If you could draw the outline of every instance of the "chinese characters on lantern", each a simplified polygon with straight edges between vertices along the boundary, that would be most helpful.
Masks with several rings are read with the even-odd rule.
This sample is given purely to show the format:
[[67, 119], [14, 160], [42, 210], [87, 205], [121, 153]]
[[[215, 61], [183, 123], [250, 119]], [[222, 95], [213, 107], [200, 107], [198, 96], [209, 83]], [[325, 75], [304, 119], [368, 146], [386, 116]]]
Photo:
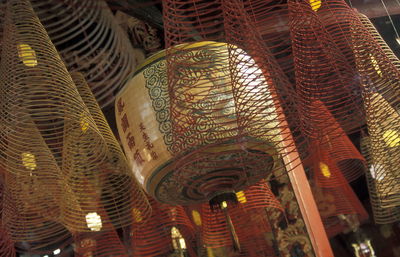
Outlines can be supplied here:
[[[126, 138], [127, 144], [129, 148], [133, 154], [133, 158], [139, 167], [144, 164], [145, 160], [137, 147], [137, 143], [136, 139], [128, 129], [130, 126], [128, 118], [124, 110], [125, 104], [120, 97], [117, 103], [117, 111], [121, 118], [120, 123], [123, 131]], [[146, 149], [150, 152], [150, 157], [154, 160], [158, 159], [158, 154], [153, 150], [154, 146], [146, 132], [146, 129], [142, 121], [139, 125], [139, 129], [142, 135], [142, 138], [145, 144]]]

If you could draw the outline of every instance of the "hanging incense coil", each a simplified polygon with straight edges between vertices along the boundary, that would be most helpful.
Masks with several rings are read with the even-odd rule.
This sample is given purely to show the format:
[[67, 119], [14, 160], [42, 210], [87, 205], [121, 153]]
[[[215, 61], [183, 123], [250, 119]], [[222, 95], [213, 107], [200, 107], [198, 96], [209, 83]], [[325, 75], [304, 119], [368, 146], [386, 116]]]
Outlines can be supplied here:
[[[400, 117], [397, 111], [400, 107], [398, 99], [400, 92], [398, 61], [393, 58], [393, 54], [386, 48], [381, 48], [380, 44], [373, 40], [372, 36], [359, 20], [355, 20], [353, 24], [351, 36], [356, 63], [356, 67], [359, 73], [363, 88], [363, 98], [366, 115], [368, 133], [370, 137], [370, 168], [373, 164], [373, 171], [375, 178], [375, 185], [379, 199], [379, 206], [383, 208], [391, 208], [400, 206], [400, 188], [398, 182], [400, 175], [396, 167], [399, 161], [400, 156], [398, 150], [399, 149]], [[371, 30], [372, 26], [367, 26]]]
[[[190, 251], [193, 251], [191, 243], [193, 239], [194, 235], [193, 227], [184, 210], [181, 206], [169, 206], [158, 203], [153, 199], [149, 198], [153, 210], [151, 218], [147, 221], [145, 225], [136, 228], [132, 230], [132, 247], [134, 256], [145, 257], [166, 256], [173, 253], [175, 251], [188, 251], [191, 255]], [[182, 239], [183, 239], [186, 244], [182, 245]]]
[[32, 0], [32, 5], [40, 20], [46, 29], [53, 43], [59, 52], [67, 68], [72, 71], [78, 71], [83, 73], [101, 107], [108, 107], [114, 100], [115, 94], [124, 82], [126, 77], [135, 67], [136, 63], [133, 49], [127, 36], [117, 23], [111, 11], [108, 7], [105, 1], [92, 0], [76, 1], [66, 0], [60, 1]]
[[[4, 36], [0, 73], [0, 108], [3, 114], [0, 119], [0, 157], [8, 174], [5, 181], [7, 189], [12, 198], [11, 203], [17, 203], [15, 207], [11, 204], [7, 218], [15, 221], [15, 230], [9, 229], [15, 240], [34, 240], [32, 236], [27, 235], [23, 221], [34, 227], [35, 220], [44, 226], [35, 225], [41, 234], [37, 237], [47, 237], [51, 230], [44, 229], [47, 223], [61, 234], [65, 231], [64, 225], [72, 231], [88, 230], [83, 209], [93, 207], [91, 200], [103, 197], [103, 202], [107, 212], [111, 214], [116, 227], [133, 223], [132, 213], [132, 204], [137, 204], [137, 208], [143, 208], [143, 218], [148, 210], [144, 196], [134, 194], [140, 191], [125, 167], [125, 174], [114, 172], [112, 165], [123, 162], [114, 149], [109, 149], [112, 145], [108, 134], [107, 143], [103, 136], [104, 126], [100, 130], [78, 92], [75, 85], [41, 24], [35, 15], [28, 1], [8, 1], [5, 22], [6, 29]], [[112, 189], [118, 186], [114, 183], [122, 181], [126, 188], [128, 183], [130, 190], [121, 194]], [[81, 190], [81, 185], [85, 183], [91, 186]], [[24, 208], [23, 202], [29, 203], [30, 209]], [[122, 202], [136, 196], [136, 200]], [[71, 215], [79, 212], [79, 217]], [[90, 198], [86, 207], [84, 202]], [[27, 215], [33, 215], [30, 220]], [[14, 226], [14, 221], [8, 226]], [[48, 189], [45, 193], [42, 188]], [[22, 190], [24, 186], [29, 188]]]
[[210, 206], [206, 204], [202, 204], [201, 209], [202, 235], [202, 239], [206, 247], [210, 249], [215, 249], [209, 251], [227, 251], [227, 249], [235, 249], [236, 252], [240, 252], [244, 256], [273, 256], [272, 242], [267, 241], [266, 234], [270, 232], [271, 228], [268, 221], [267, 213], [267, 208], [272, 208], [277, 209], [283, 212], [283, 208], [274, 196], [264, 180], [259, 183], [250, 187], [244, 191], [237, 192], [238, 203], [234, 206], [227, 203], [225, 208], [226, 212], [222, 211], [216, 212], [211, 210]]
[[[65, 241], [71, 236], [66, 229], [60, 222], [60, 217], [61, 213], [59, 203], [61, 200], [62, 192], [69, 192], [62, 182], [62, 175], [50, 150], [26, 110], [22, 108], [14, 109], [20, 118], [15, 123], [9, 124], [9, 132], [2, 134], [1, 140], [3, 146], [7, 145], [2, 153], [2, 161], [4, 168], [4, 183], [2, 217], [6, 230], [9, 231], [11, 239], [17, 242], [28, 242], [31, 249], [38, 249]], [[17, 138], [22, 141], [13, 141], [9, 138]]]
[[99, 214], [102, 218], [101, 222], [104, 222], [104, 227], [99, 230], [95, 230], [88, 232], [75, 233], [74, 235], [75, 249], [74, 247], [75, 256], [80, 257], [88, 257], [92, 256], [99, 257], [118, 256], [123, 257], [129, 257], [125, 247], [120, 238], [116, 230], [113, 226], [108, 216], [102, 208], [98, 208]]
[[[378, 187], [377, 184], [384, 185], [391, 182], [390, 175], [386, 179], [386, 174], [382, 174], [377, 178], [376, 167], [377, 165], [379, 168], [379, 163], [374, 163], [374, 160], [372, 158], [370, 137], [364, 136], [361, 142], [361, 149], [363, 154], [367, 160], [369, 169], [366, 173], [366, 176], [370, 199], [374, 220], [378, 224], [387, 224], [399, 221], [400, 219], [400, 206], [391, 207], [387, 207], [383, 204], [382, 200], [384, 200], [386, 196], [385, 192], [380, 188], [385, 188], [384, 186]], [[381, 180], [381, 182], [378, 181]]]
[[340, 217], [347, 218], [351, 217], [357, 220], [358, 225], [368, 219], [368, 215], [362, 204], [353, 191], [348, 182], [342, 173], [341, 169], [336, 164], [334, 160], [330, 160], [326, 155], [319, 153], [314, 156], [312, 168], [313, 173], [311, 187], [326, 231], [329, 237], [335, 236], [337, 234], [350, 229], [351, 230], [356, 229], [356, 227], [352, 227], [343, 220]]
[[315, 135], [315, 139], [310, 140], [310, 157], [309, 162], [305, 160], [306, 165], [313, 165], [313, 168], [316, 182], [319, 186], [327, 188], [330, 187], [336, 187], [355, 180], [363, 174], [366, 167], [365, 160], [347, 136], [341, 127], [322, 102], [318, 101], [313, 103], [313, 108], [315, 108], [315, 112], [323, 121], [323, 126], [318, 126], [320, 135], [319, 136]]
[[[78, 73], [71, 73], [72, 78], [80, 94], [104, 140], [108, 148], [107, 153], [106, 160], [93, 168], [95, 171], [93, 179], [102, 184], [99, 188], [103, 191], [97, 196], [102, 198], [102, 205], [108, 212], [108, 217], [116, 227], [125, 226], [132, 222], [136, 223], [138, 222], [134, 217], [135, 213], [140, 213], [142, 223], [150, 216], [151, 209], [146, 197], [140, 188], [135, 179], [132, 175], [126, 159], [101, 110], [89, 88], [82, 74]], [[88, 178], [89, 170], [87, 167], [84, 172], [78, 176]], [[80, 190], [75, 181], [76, 190]], [[80, 189], [84, 190], [85, 186], [82, 184]], [[73, 220], [77, 217], [71, 217]]]
[[[10, 235], [6, 227], [1, 223], [0, 226], [0, 256], [6, 256], [15, 257], [16, 253], [13, 240], [12, 240]], [[0, 165], [0, 206], [1, 212], [0, 210], [1, 215], [0, 217], [2, 217], [3, 210], [4, 189], [4, 179], [5, 171], [3, 168], [1, 162]]]
[[354, 94], [354, 90], [359, 91], [360, 86], [359, 81], [354, 80], [355, 74], [353, 67], [347, 61], [333, 39], [334, 35], [330, 34], [324, 27], [322, 20], [317, 14], [319, 10], [314, 10], [309, 1], [288, 1], [289, 8], [293, 54], [295, 62], [296, 84], [296, 88], [299, 92], [299, 105], [304, 133], [313, 138], [322, 139], [324, 135], [320, 129], [325, 125], [329, 127], [331, 124], [325, 124], [324, 116], [320, 118], [318, 108], [313, 104], [317, 101], [321, 101], [326, 107], [344, 130], [348, 133], [359, 130], [362, 125], [365, 122], [362, 107], [362, 102], [359, 95]]
[[3, 225], [0, 225], [0, 255], [3, 256], [16, 257], [16, 252], [14, 246], [14, 242], [10, 239], [10, 235], [8, 233], [4, 228]]

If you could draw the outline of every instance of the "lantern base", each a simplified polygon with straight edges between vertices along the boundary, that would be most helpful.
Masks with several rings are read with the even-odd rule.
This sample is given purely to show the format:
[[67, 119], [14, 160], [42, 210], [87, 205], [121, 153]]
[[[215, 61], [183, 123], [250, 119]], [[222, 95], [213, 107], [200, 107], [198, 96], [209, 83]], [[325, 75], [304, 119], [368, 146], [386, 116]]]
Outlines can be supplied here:
[[241, 140], [232, 140], [216, 144], [203, 147], [190, 152], [175, 161], [171, 161], [160, 168], [146, 181], [146, 191], [156, 199], [161, 202], [174, 205], [186, 205], [195, 204], [208, 201], [217, 195], [221, 195], [225, 192], [236, 192], [256, 183], [261, 179], [266, 178], [274, 169], [277, 162], [275, 159], [277, 155], [274, 147], [263, 141], [257, 140], [250, 138], [244, 138]]

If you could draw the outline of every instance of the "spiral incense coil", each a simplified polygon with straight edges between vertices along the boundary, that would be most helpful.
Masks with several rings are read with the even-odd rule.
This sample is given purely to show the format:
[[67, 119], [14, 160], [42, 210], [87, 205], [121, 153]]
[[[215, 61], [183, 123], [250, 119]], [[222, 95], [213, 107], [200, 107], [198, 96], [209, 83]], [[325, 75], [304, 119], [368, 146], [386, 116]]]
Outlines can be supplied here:
[[42, 23], [46, 29], [52, 41], [62, 57], [68, 69], [83, 73], [95, 96], [101, 107], [107, 107], [113, 102], [116, 92], [122, 85], [128, 74], [134, 69], [136, 64], [133, 49], [127, 36], [117, 23], [111, 11], [108, 7], [105, 1], [93, 0], [65, 0], [59, 1], [37, 0], [32, 0], [32, 5]]
[[217, 212], [211, 210], [209, 205], [204, 204], [201, 207], [202, 239], [207, 248], [231, 248], [241, 252], [247, 256], [268, 256], [273, 255], [272, 242], [266, 240], [266, 236], [271, 230], [268, 219], [267, 208], [273, 208], [283, 212], [283, 208], [272, 193], [265, 181], [262, 181], [257, 184], [248, 188], [247, 190], [237, 192], [236, 195], [238, 200], [238, 204], [232, 205], [226, 203], [224, 209], [226, 212], [221, 211]]
[[[64, 241], [69, 238], [70, 234], [60, 222], [61, 209], [59, 205], [63, 192], [72, 193], [63, 185], [62, 174], [50, 150], [47, 146], [39, 131], [26, 110], [19, 108], [21, 118], [10, 128], [10, 133], [3, 133], [2, 143], [7, 143], [7, 147], [2, 152], [3, 159], [0, 161], [4, 167], [4, 184], [2, 218], [6, 230], [9, 231], [11, 239], [17, 242], [25, 241], [29, 243], [31, 249], [37, 249]], [[9, 140], [12, 138], [16, 140]]]
[[[102, 171], [95, 174], [96, 180], [102, 180], [102, 184], [101, 188], [102, 192], [102, 198], [108, 199], [102, 201], [102, 205], [107, 209], [109, 218], [116, 227], [124, 226], [132, 222], [137, 223], [143, 223], [150, 215], [151, 209], [146, 197], [135, 179], [132, 175], [126, 159], [102, 112], [84, 78], [82, 74], [73, 72], [71, 75], [74, 82], [97, 127], [99, 130], [108, 148], [107, 151], [106, 161], [97, 166], [97, 171]], [[87, 177], [88, 169], [80, 175]], [[135, 218], [135, 213], [140, 214], [140, 220]]]
[[356, 62], [356, 67], [360, 74], [363, 87], [363, 97], [366, 115], [368, 132], [370, 139], [369, 149], [370, 155], [370, 168], [373, 167], [373, 171], [375, 178], [374, 184], [377, 191], [378, 201], [378, 208], [395, 208], [400, 206], [400, 191], [399, 182], [400, 174], [396, 168], [400, 157], [399, 151], [400, 123], [400, 117], [398, 113], [400, 106], [398, 99], [400, 92], [398, 61], [392, 62], [393, 58], [393, 54], [385, 48], [381, 48], [377, 41], [373, 40], [367, 29], [358, 23], [354, 22], [351, 36]]
[[[228, 49], [229, 57], [225, 57], [223, 53], [214, 53], [215, 58], [229, 60], [229, 71], [225, 74], [231, 79], [224, 82], [233, 84], [233, 96], [236, 102], [236, 114], [240, 123], [238, 127], [247, 126], [248, 118], [260, 110], [253, 101], [259, 94], [264, 96], [263, 103], [272, 108], [276, 108], [277, 115], [283, 119], [279, 119], [274, 127], [281, 132], [286, 131], [289, 123], [293, 129], [288, 131], [296, 135], [296, 139], [300, 144], [301, 134], [297, 130], [298, 116], [296, 104], [297, 95], [288, 79], [291, 68], [284, 67], [285, 73], [280, 65], [290, 66], [290, 61], [282, 60], [288, 58], [291, 48], [284, 36], [271, 35], [265, 30], [278, 19], [282, 21], [277, 27], [277, 31], [286, 26], [285, 18], [278, 18], [279, 14], [287, 15], [287, 6], [279, 1], [263, 1], [257, 0], [245, 1], [209, 1], [205, 2], [197, 0], [183, 2], [174, 0], [163, 1], [165, 36], [167, 59], [167, 75], [170, 92], [177, 92], [171, 99], [171, 108], [179, 121], [184, 120], [186, 110], [197, 109], [195, 102], [190, 100], [191, 94], [195, 97], [205, 93], [206, 88], [196, 93], [189, 90], [189, 85], [182, 85], [183, 80], [194, 84], [197, 76], [184, 77], [186, 73], [190, 73], [191, 60], [184, 57], [190, 55], [191, 48], [179, 47], [180, 52], [173, 49], [182, 44], [190, 44], [208, 40], [228, 43]], [[173, 128], [177, 138], [182, 137], [190, 133], [189, 128], [181, 123], [175, 123]], [[223, 70], [222, 66], [215, 65], [210, 61], [202, 60], [200, 64], [204, 67], [209, 67], [217, 73]], [[254, 86], [258, 84], [259, 91], [249, 94], [243, 89], [250, 85]], [[262, 74], [268, 84], [269, 93], [267, 93], [264, 83], [257, 79]], [[281, 147], [277, 141], [284, 141], [288, 139], [284, 134], [281, 139], [276, 138], [274, 142], [275, 147]], [[182, 102], [186, 103], [186, 108], [179, 110]], [[237, 66], [241, 67], [239, 72], [235, 72]], [[176, 150], [185, 150], [183, 145]], [[246, 100], [240, 101], [246, 94]], [[248, 62], [249, 55], [253, 60]], [[178, 69], [183, 72], [173, 72]], [[257, 72], [259, 68], [263, 73]], [[222, 87], [223, 82], [218, 82]], [[196, 65], [193, 69], [199, 69]], [[271, 111], [266, 109], [265, 113]]]
[[[379, 164], [375, 163], [372, 157], [371, 150], [371, 144], [370, 137], [364, 136], [361, 142], [361, 149], [363, 154], [367, 160], [369, 169], [366, 173], [367, 184], [368, 186], [371, 206], [372, 208], [374, 220], [377, 224], [387, 224], [396, 222], [400, 220], [400, 206], [391, 207], [387, 207], [383, 204], [383, 200], [386, 196], [385, 191], [384, 191], [378, 187], [378, 183], [384, 185], [392, 180], [390, 174], [383, 176], [382, 174], [381, 176], [384, 180], [380, 183], [376, 171], [376, 167], [379, 167]], [[385, 188], [385, 186], [381, 186], [381, 188]]]
[[[10, 209], [7, 218], [12, 220], [9, 224], [12, 237], [18, 240], [33, 240], [34, 236], [27, 236], [24, 223], [28, 221], [30, 226], [39, 230], [37, 237], [47, 237], [52, 229], [62, 231], [53, 234], [64, 233], [64, 225], [71, 231], [90, 231], [85, 216], [96, 212], [97, 205], [92, 201], [102, 198], [102, 203], [117, 227], [133, 223], [132, 212], [135, 208], [142, 208], [144, 221], [148, 209], [145, 198], [134, 194], [140, 191], [124, 166], [125, 172], [114, 172], [112, 164], [121, 163], [114, 149], [109, 149], [111, 145], [104, 137], [78, 92], [75, 85], [41, 24], [35, 15], [28, 1], [8, 1], [5, 24], [8, 28], [5, 32], [0, 71], [0, 108], [3, 114], [0, 118], [0, 159], [8, 173], [6, 184], [16, 206]], [[132, 189], [125, 192], [117, 191], [118, 183]], [[46, 230], [47, 223], [54, 228]], [[34, 226], [36, 221], [42, 225]]]
[[103, 218], [103, 220], [108, 229], [103, 229], [106, 231], [95, 231], [83, 233], [78, 233], [74, 234], [74, 238], [75, 246], [74, 250], [77, 257], [104, 257], [113, 256], [128, 257], [128, 253], [117, 232], [113, 226], [107, 215], [100, 207], [99, 213]]
[[0, 225], [0, 255], [3, 256], [16, 257], [16, 252], [14, 246], [14, 242], [10, 239], [10, 235], [8, 233], [4, 228], [3, 225]]
[[357, 13], [359, 18], [367, 31], [369, 32], [373, 39], [380, 47], [382, 49], [386, 56], [391, 62], [398, 70], [400, 67], [400, 62], [396, 55], [395, 55], [391, 49], [387, 44], [374, 26], [372, 22], [368, 19], [368, 17], [360, 13]]
[[[0, 256], [5, 256], [16, 257], [16, 253], [15, 249], [14, 244], [8, 231], [6, 227], [1, 223], [0, 224]], [[1, 215], [0, 217], [2, 217], [3, 210], [4, 192], [4, 179], [5, 171], [3, 168], [1, 162], [0, 165], [0, 211]]]
[[303, 127], [304, 133], [313, 138], [323, 138], [324, 134], [321, 132], [320, 127], [325, 125], [324, 117], [320, 117], [314, 102], [321, 101], [332, 114], [344, 130], [348, 133], [359, 130], [360, 126], [365, 123], [362, 107], [362, 102], [359, 95], [354, 94], [354, 89], [359, 91], [360, 85], [358, 81], [354, 80], [355, 74], [354, 70], [351, 65], [347, 62], [340, 49], [335, 43], [333, 39], [335, 35], [329, 33], [324, 27], [320, 17], [317, 15], [318, 11], [313, 10], [310, 1], [288, 1], [290, 13], [291, 35], [293, 50], [293, 55], [295, 62], [296, 84], [296, 88], [299, 92], [299, 98], [300, 102], [299, 106], [301, 115], [304, 122]]
[[341, 127], [322, 102], [316, 101], [313, 105], [319, 117], [324, 121], [322, 126], [317, 126], [319, 129], [320, 136], [315, 135], [315, 139], [310, 140], [310, 156], [309, 161], [305, 161], [306, 165], [313, 165], [314, 173], [317, 184], [322, 187], [336, 187], [354, 180], [361, 176], [364, 172], [365, 168], [365, 160], [347, 136]]
[[[329, 237], [332, 237], [344, 231], [354, 230], [357, 227], [351, 227], [351, 224], [346, 223], [341, 217], [354, 217], [357, 226], [364, 222], [368, 219], [368, 214], [346, 180], [340, 172], [335, 175], [338, 181], [342, 175], [343, 183], [332, 186], [326, 187], [319, 185], [319, 179], [315, 177], [313, 178], [312, 187], [313, 194], [316, 201], [319, 212], [326, 231]], [[327, 163], [324, 164], [328, 166], [323, 167], [324, 174], [327, 175], [326, 170], [330, 168]], [[322, 160], [313, 160], [320, 164]]]
[[169, 206], [158, 203], [153, 199], [149, 198], [153, 210], [151, 218], [147, 221], [145, 225], [132, 229], [132, 240], [133, 256], [144, 257], [166, 256], [176, 251], [191, 251], [191, 246], [189, 243], [193, 240], [194, 234], [194, 229], [184, 210], [181, 206]]

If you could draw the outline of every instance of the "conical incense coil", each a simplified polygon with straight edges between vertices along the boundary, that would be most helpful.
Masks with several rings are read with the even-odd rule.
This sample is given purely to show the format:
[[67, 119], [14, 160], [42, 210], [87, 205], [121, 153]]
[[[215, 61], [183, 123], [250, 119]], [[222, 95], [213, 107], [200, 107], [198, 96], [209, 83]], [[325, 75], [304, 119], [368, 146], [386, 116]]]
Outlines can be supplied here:
[[[331, 175], [332, 179], [336, 180], [329, 186], [321, 185], [320, 180], [315, 173], [321, 172], [325, 176], [329, 176], [328, 172], [333, 172], [334, 163], [323, 160], [319, 160], [313, 160], [318, 164], [313, 167], [318, 170], [316, 170], [312, 179], [311, 187], [315, 198], [320, 215], [326, 231], [329, 237], [332, 237], [344, 231], [354, 230], [363, 222], [368, 219], [368, 214], [348, 183], [341, 173], [339, 168], [335, 167], [337, 171], [335, 178]], [[356, 224], [348, 224], [345, 219], [351, 219], [355, 219]], [[329, 178], [328, 177], [324, 180], [325, 184], [329, 182]], [[342, 183], [338, 183], [340, 179]]]
[[370, 139], [370, 160], [369, 165], [374, 175], [374, 183], [378, 198], [378, 208], [394, 208], [399, 206], [399, 196], [400, 188], [398, 185], [399, 173], [396, 167], [400, 156], [398, 152], [399, 147], [400, 117], [397, 111], [400, 108], [398, 98], [400, 91], [398, 63], [393, 57], [393, 54], [385, 48], [381, 48], [380, 44], [373, 40], [371, 35], [361, 22], [356, 20], [353, 24], [351, 36], [356, 63], [356, 67], [360, 75], [363, 87], [363, 98], [366, 115], [368, 132]]
[[134, 256], [142, 257], [165, 256], [174, 252], [188, 252], [192, 251], [192, 246], [189, 244], [192, 242], [194, 235], [193, 227], [184, 210], [181, 206], [170, 206], [161, 204], [150, 198], [149, 199], [153, 210], [151, 218], [142, 226], [133, 229], [131, 233], [132, 235], [132, 247]]
[[[0, 73], [2, 80], [0, 86], [0, 106], [4, 114], [0, 119], [2, 127], [0, 131], [0, 157], [10, 175], [10, 183], [15, 180], [11, 176], [25, 175], [28, 180], [36, 175], [34, 170], [42, 159], [50, 173], [40, 173], [47, 181], [40, 183], [33, 184], [32, 188], [41, 189], [44, 184], [49, 190], [58, 186], [54, 181], [60, 180], [60, 186], [55, 192], [63, 198], [47, 211], [61, 206], [61, 215], [55, 224], [61, 223], [74, 230], [74, 220], [70, 221], [66, 220], [68, 211], [73, 212], [81, 211], [79, 190], [72, 193], [71, 189], [77, 189], [79, 175], [84, 170], [99, 188], [97, 196], [101, 197], [101, 187], [99, 178], [96, 172], [104, 171], [108, 156], [108, 147], [102, 135], [77, 90], [70, 76], [41, 24], [27, 1], [8, 1], [5, 22], [7, 29], [4, 35], [4, 50], [2, 54]], [[61, 167], [62, 173], [57, 176], [57, 168], [48, 168], [52, 165]], [[118, 204], [117, 196], [104, 195], [109, 201], [110, 197]], [[36, 161], [36, 153], [41, 159], [47, 152], [50, 156]], [[32, 136], [32, 127], [40, 131]], [[44, 138], [44, 143], [37, 144], [39, 137]], [[25, 148], [33, 148], [34, 154], [24, 150]], [[108, 210], [115, 213], [115, 203]], [[124, 219], [125, 226], [134, 219]], [[47, 201], [43, 201], [37, 208], [46, 204], [51, 205]], [[106, 182], [112, 184], [116, 177]], [[127, 204], [119, 202], [121, 207]], [[17, 210], [25, 215], [24, 210]], [[41, 151], [48, 147], [49, 151]], [[35, 216], [42, 215], [36, 212]]]
[[3, 227], [1, 224], [0, 233], [0, 255], [3, 256], [16, 257], [16, 252], [14, 247], [14, 243], [10, 238], [10, 237], [8, 233]]
[[[99, 163], [96, 167], [95, 179], [101, 181], [100, 191], [101, 190], [102, 205], [108, 212], [108, 217], [116, 227], [124, 226], [132, 222], [137, 223], [143, 223], [150, 215], [151, 209], [146, 197], [140, 187], [136, 182], [136, 178], [132, 175], [126, 159], [101, 110], [82, 75], [78, 73], [70, 73], [79, 92], [104, 140], [108, 148], [106, 159], [103, 163]], [[141, 219], [135, 219], [135, 215], [140, 213]], [[88, 170], [85, 170], [85, 174], [80, 174], [87, 177]]]
[[318, 109], [312, 104], [316, 101], [321, 101], [332, 114], [344, 130], [347, 132], [357, 131], [364, 122], [364, 117], [362, 109], [362, 103], [359, 95], [353, 94], [354, 90], [360, 92], [360, 86], [359, 81], [354, 80], [354, 70], [342, 55], [340, 48], [336, 46], [332, 35], [326, 31], [320, 18], [313, 9], [309, 1], [288, 1], [291, 29], [290, 27], [293, 50], [293, 55], [295, 62], [296, 84], [296, 88], [299, 92], [299, 104], [304, 133], [311, 137], [323, 138], [323, 133], [318, 129], [322, 126], [330, 124], [325, 124], [324, 118], [319, 116]]
[[400, 117], [397, 111], [378, 93], [368, 94], [366, 98], [367, 118], [368, 131], [370, 138], [370, 170], [374, 176], [376, 188], [381, 204], [383, 208], [400, 207], [400, 185], [398, 181], [400, 178], [400, 174], [397, 168], [400, 158], [399, 148], [400, 146]]
[[83, 73], [101, 107], [105, 107], [109, 105], [113, 102], [115, 96], [115, 92], [122, 86], [127, 76], [135, 67], [136, 63], [133, 49], [128, 38], [124, 31], [120, 28], [111, 11], [108, 7], [105, 1], [93, 0], [75, 1], [77, 0], [66, 0], [53, 2], [44, 0], [32, 0], [32, 5], [69, 70], [78, 71]]
[[[93, 230], [90, 232], [86, 232], [75, 233], [74, 235], [75, 249], [74, 247], [75, 256], [80, 257], [105, 257], [112, 256], [129, 257], [125, 246], [121, 240], [116, 230], [113, 226], [110, 219], [103, 209], [99, 206], [98, 213], [99, 217], [102, 217], [102, 222], [104, 222], [104, 228], [97, 230]], [[93, 224], [94, 226], [95, 221], [92, 217]]]
[[[247, 78], [247, 83], [253, 79], [265, 81], [256, 91], [254, 84], [242, 88], [242, 96], [235, 97], [232, 93], [235, 89], [229, 85], [228, 45], [214, 42], [203, 42], [176, 48], [177, 53], [184, 49], [183, 56], [176, 55], [177, 59], [181, 58], [192, 65], [182, 66], [178, 72], [187, 76], [178, 82], [183, 86], [170, 98], [167, 80], [166, 62], [162, 58], [164, 53], [151, 57], [126, 85], [117, 98], [116, 107], [117, 123], [122, 143], [135, 174], [147, 192], [162, 202], [178, 204], [186, 204], [206, 201], [229, 190], [239, 190], [250, 184], [253, 184], [273, 170], [278, 154], [275, 149], [282, 139], [278, 128], [279, 124], [273, 101], [264, 101], [268, 94], [268, 85], [263, 78], [262, 70], [254, 70]], [[242, 56], [247, 62], [235, 68], [239, 69], [246, 65], [255, 65], [249, 56]], [[236, 114], [235, 102], [242, 105], [243, 114]], [[216, 62], [208, 66], [209, 58], [215, 58]], [[185, 88], [184, 83], [193, 85]], [[179, 94], [179, 99], [173, 98]], [[172, 163], [173, 158], [178, 160]], [[182, 101], [185, 97], [187, 102]]]
[[[1, 138], [3, 143], [8, 143], [8, 146], [2, 154], [6, 158], [2, 159], [4, 170], [4, 186], [3, 199], [2, 218], [5, 223], [5, 228], [10, 234], [11, 239], [17, 242], [25, 241], [29, 243], [31, 249], [37, 249], [65, 241], [70, 235], [66, 228], [62, 225], [60, 220], [61, 212], [59, 203], [63, 195], [73, 195], [71, 191], [63, 184], [62, 174], [50, 150], [47, 146], [36, 126], [33, 122], [27, 111], [22, 108], [18, 108], [20, 119], [13, 126], [9, 133], [3, 133], [4, 137]], [[16, 140], [7, 141], [11, 138], [19, 138], [20, 142]]]
[[322, 187], [335, 187], [339, 185], [346, 184], [356, 179], [364, 173], [365, 167], [365, 161], [363, 157], [348, 137], [336, 120], [322, 102], [316, 101], [312, 105], [318, 115], [323, 121], [322, 125], [316, 125], [319, 135], [315, 135], [315, 139], [310, 140], [310, 163], [306, 163], [314, 166], [315, 176], [318, 185]]
[[[104, 158], [107, 149], [95, 124], [81, 98], [70, 76], [41, 24], [31, 8], [28, 1], [8, 1], [4, 37], [0, 73], [1, 80], [0, 87], [1, 96], [0, 100], [1, 108], [4, 114], [0, 119], [2, 127], [2, 137], [0, 143], [2, 153], [6, 150], [10, 152], [29, 144], [30, 131], [25, 130], [24, 126], [31, 127], [30, 123], [34, 123], [45, 141], [59, 166], [61, 166], [64, 155], [63, 148], [64, 130], [71, 133], [70, 137], [75, 139], [82, 135], [73, 134], [72, 131], [81, 131], [81, 134], [85, 133], [97, 147], [91, 150], [94, 156], [92, 163]], [[68, 122], [69, 128], [63, 125]], [[17, 171], [9, 170], [9, 172], [18, 173]], [[6, 158], [3, 153], [0, 158]], [[19, 138], [23, 140], [14, 140]]]
[[[0, 256], [6, 256], [15, 257], [16, 253], [13, 240], [12, 240], [10, 235], [6, 227], [1, 223], [0, 226]], [[0, 189], [0, 206], [1, 210], [3, 210], [4, 188], [4, 184], [3, 186], [4, 180], [4, 176], [5, 172], [3, 168], [1, 162], [0, 165], [0, 172], [1, 176]]]
[[283, 212], [283, 208], [274, 196], [265, 181], [261, 182], [243, 191], [236, 192], [238, 203], [233, 205], [227, 202], [222, 202], [222, 211], [215, 212], [211, 210], [209, 206], [205, 204], [201, 206], [202, 237], [204, 244], [209, 248], [219, 249], [230, 248], [247, 256], [269, 256], [273, 254], [272, 241], [267, 240], [267, 234], [271, 232], [271, 228], [268, 219], [268, 215], [267, 208], [273, 208]]
[[[367, 160], [369, 169], [366, 172], [366, 176], [372, 210], [373, 211], [374, 221], [378, 224], [387, 224], [399, 221], [400, 219], [400, 206], [386, 208], [388, 207], [383, 205], [382, 198], [385, 199], [385, 194], [382, 195], [383, 192], [377, 187], [378, 178], [376, 172], [376, 167], [380, 165], [376, 163], [375, 164], [372, 158], [371, 151], [371, 146], [370, 137], [364, 136], [361, 142], [361, 149], [363, 154]], [[390, 175], [389, 179], [386, 183], [390, 183]], [[384, 185], [385, 181], [379, 183]], [[384, 179], [387, 177], [381, 175]]]

